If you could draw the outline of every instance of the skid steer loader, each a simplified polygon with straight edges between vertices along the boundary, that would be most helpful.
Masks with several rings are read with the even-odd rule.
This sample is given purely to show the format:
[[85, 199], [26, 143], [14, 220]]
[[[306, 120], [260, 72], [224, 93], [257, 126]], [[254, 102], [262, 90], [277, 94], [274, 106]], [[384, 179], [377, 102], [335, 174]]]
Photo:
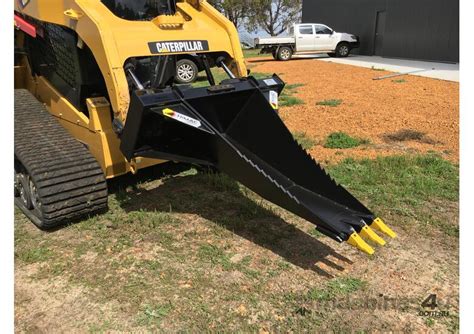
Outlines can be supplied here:
[[[47, 229], [107, 210], [107, 179], [165, 162], [172, 161], [212, 167], [232, 177], [266, 199], [315, 224], [316, 230], [339, 242], [346, 242], [371, 255], [375, 250], [366, 242], [382, 245], [386, 242], [375, 233], [374, 228], [394, 238], [396, 234], [344, 188], [336, 183], [295, 140], [275, 111], [278, 107], [278, 96], [284, 88], [284, 82], [276, 75], [258, 81], [247, 72], [236, 28], [223, 16], [204, 0], [15, 0], [15, 203], [39, 228]], [[184, 53], [202, 57], [209, 86], [201, 88], [175, 85], [176, 58]], [[229, 78], [217, 84], [210, 68], [214, 66], [222, 68]]]

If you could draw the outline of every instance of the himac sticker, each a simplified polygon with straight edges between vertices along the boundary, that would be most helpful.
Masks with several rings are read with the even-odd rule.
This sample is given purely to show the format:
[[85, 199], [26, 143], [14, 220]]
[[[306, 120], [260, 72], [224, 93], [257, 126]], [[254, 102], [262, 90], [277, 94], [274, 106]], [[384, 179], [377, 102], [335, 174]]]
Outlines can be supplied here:
[[278, 93], [276, 91], [270, 90], [269, 93], [269, 102], [273, 109], [278, 110], [279, 104], [278, 98], [279, 100]]
[[201, 123], [200, 121], [188, 116], [181, 113], [179, 113], [171, 109], [167, 108], [163, 110], [163, 115], [190, 126], [197, 128], [201, 127]]
[[153, 54], [180, 53], [192, 53], [204, 51], [209, 51], [209, 42], [205, 40], [180, 40], [176, 41], [168, 41], [152, 42], [148, 43], [150, 51]]

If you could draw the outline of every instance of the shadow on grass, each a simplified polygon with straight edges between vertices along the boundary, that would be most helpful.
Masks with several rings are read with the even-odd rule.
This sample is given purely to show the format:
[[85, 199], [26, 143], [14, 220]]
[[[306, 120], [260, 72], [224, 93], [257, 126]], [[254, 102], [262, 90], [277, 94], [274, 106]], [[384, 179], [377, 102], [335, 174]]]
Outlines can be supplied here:
[[345, 269], [341, 266], [327, 258], [331, 256], [348, 264], [353, 264], [350, 260], [336, 252], [331, 248], [282, 219], [263, 203], [257, 203], [242, 191], [237, 182], [222, 174], [210, 174], [202, 172], [175, 176], [183, 171], [189, 170], [189, 166], [177, 164], [167, 164], [157, 168], [142, 171], [139, 175], [122, 177], [110, 186], [112, 193], [123, 187], [132, 186], [138, 183], [158, 178], [163, 175], [169, 176], [161, 180], [161, 184], [149, 190], [135, 188], [132, 192], [127, 192], [126, 200], [119, 201], [121, 207], [127, 212], [132, 212], [140, 210], [151, 212], [167, 212], [193, 214], [200, 216], [264, 248], [268, 249], [284, 258], [289, 262], [303, 269], [312, 270], [318, 274], [330, 278], [334, 276], [321, 268], [318, 264], [340, 271]]

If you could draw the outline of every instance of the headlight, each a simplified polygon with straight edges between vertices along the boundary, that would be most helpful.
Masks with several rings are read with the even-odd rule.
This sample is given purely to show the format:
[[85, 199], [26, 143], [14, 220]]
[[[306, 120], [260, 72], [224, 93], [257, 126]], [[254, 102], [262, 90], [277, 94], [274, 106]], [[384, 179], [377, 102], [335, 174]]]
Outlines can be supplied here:
[[356, 37], [358, 36], [353, 35], [350, 36], [350, 37], [355, 40], [359, 39]]

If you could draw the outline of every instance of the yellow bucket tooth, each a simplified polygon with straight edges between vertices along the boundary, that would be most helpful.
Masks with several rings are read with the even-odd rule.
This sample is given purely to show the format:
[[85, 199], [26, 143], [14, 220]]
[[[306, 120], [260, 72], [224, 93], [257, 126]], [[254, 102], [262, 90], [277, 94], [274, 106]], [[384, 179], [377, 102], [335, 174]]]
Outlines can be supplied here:
[[377, 230], [382, 232], [392, 238], [394, 238], [398, 235], [384, 223], [382, 219], [378, 218], [376, 218], [370, 226]]
[[357, 232], [354, 232], [349, 238], [347, 241], [349, 244], [370, 255], [374, 254], [374, 249], [363, 240]]
[[385, 240], [376, 234], [370, 227], [366, 225], [362, 229], [359, 233], [361, 236], [374, 242], [378, 244], [379, 245], [383, 246], [386, 244]]

